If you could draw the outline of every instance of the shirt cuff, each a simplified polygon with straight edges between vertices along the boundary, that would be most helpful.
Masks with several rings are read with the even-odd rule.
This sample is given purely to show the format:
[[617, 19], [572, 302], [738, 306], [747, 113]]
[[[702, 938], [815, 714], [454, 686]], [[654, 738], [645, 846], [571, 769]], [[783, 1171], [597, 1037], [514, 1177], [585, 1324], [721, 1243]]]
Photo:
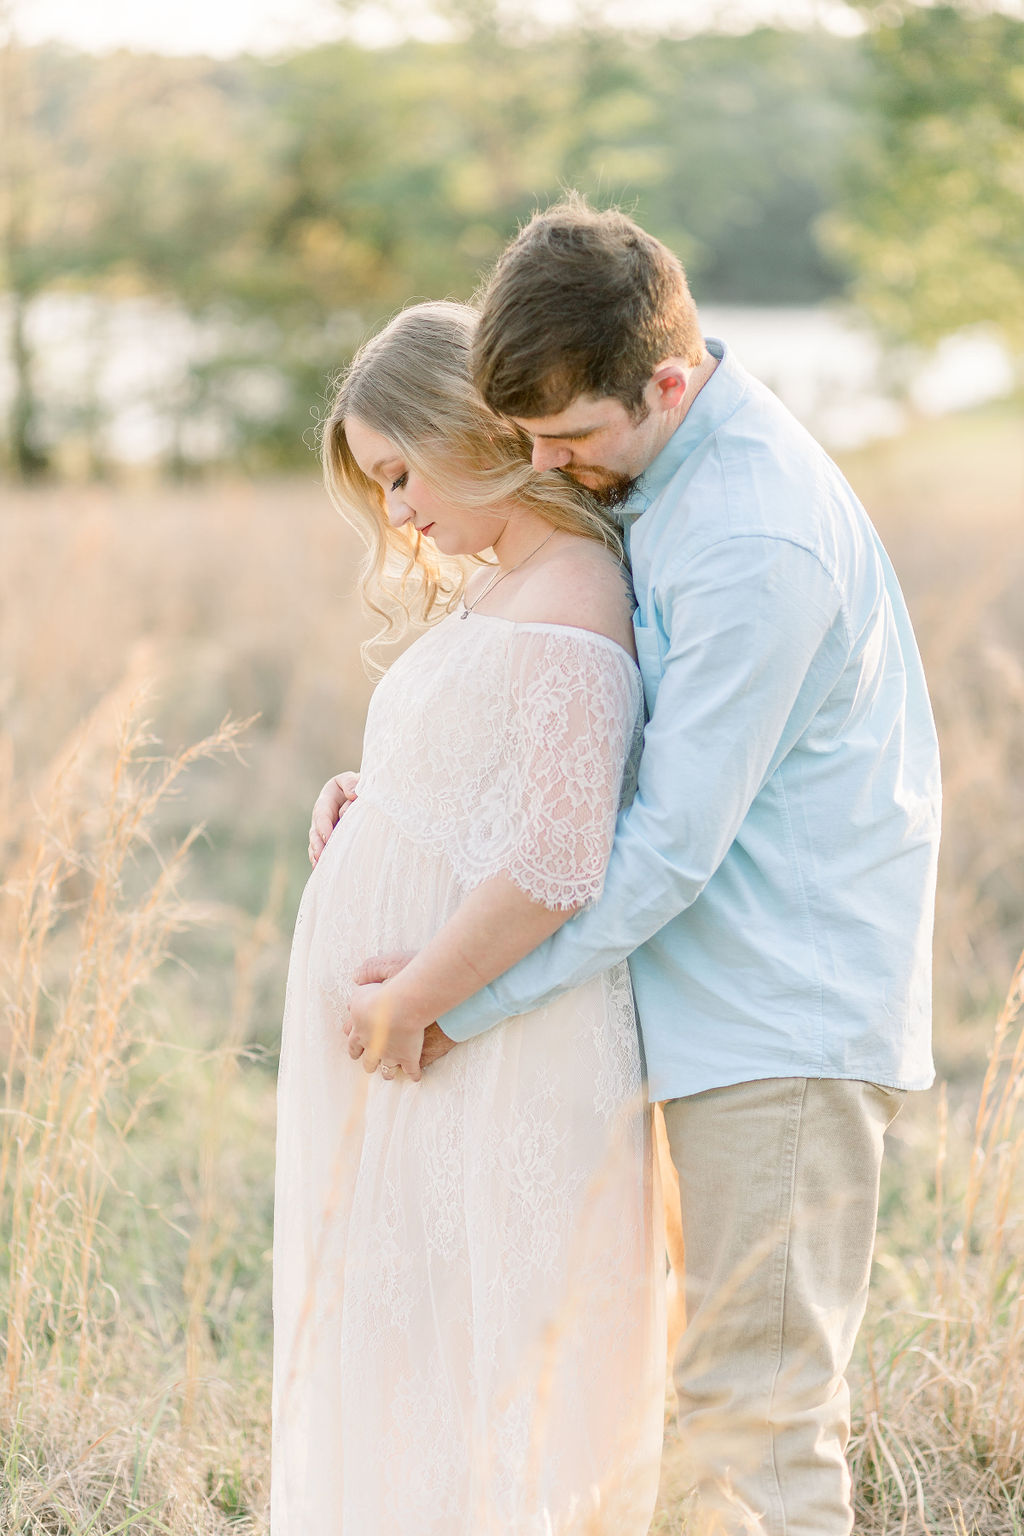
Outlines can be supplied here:
[[441, 1016], [437, 1021], [441, 1029], [450, 1039], [461, 1043], [477, 1036], [505, 1018], [506, 1014], [498, 1002], [490, 986], [483, 988], [461, 1004]]

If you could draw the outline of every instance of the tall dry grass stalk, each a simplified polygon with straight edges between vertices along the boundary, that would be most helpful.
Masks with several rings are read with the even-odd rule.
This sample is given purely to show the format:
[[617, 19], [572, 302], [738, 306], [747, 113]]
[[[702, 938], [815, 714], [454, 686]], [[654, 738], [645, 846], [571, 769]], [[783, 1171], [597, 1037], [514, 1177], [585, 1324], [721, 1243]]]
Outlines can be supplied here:
[[3, 985], [3, 1113], [0, 1122], [0, 1190], [4, 1203], [5, 1270], [0, 1279], [4, 1324], [3, 1385], [9, 1404], [42, 1377], [83, 1394], [98, 1378], [105, 1328], [117, 1308], [117, 1298], [103, 1282], [103, 1204], [117, 1176], [116, 1154], [141, 1112], [131, 1095], [131, 1077], [147, 1044], [147, 1020], [138, 998], [168, 953], [168, 940], [190, 917], [181, 892], [181, 875], [198, 827], [161, 855], [152, 837], [158, 811], [191, 764], [235, 749], [245, 724], [226, 721], [200, 743], [171, 757], [157, 757], [140, 712], [143, 700], [135, 693], [106, 698], [53, 765], [47, 797], [11, 843], [0, 917], [0, 957]]
[[968, 1144], [952, 1144], [945, 1088], [939, 1093], [934, 1193], [934, 1239], [928, 1267], [903, 1269], [909, 1284], [900, 1305], [874, 1325], [862, 1409], [865, 1422], [854, 1447], [854, 1468], [859, 1498], [859, 1532], [920, 1532], [930, 1536], [1018, 1536], [1024, 1526], [1024, 1048], [1024, 952], [999, 1015]]
[[263, 909], [242, 935], [236, 944], [231, 1008], [225, 1033], [214, 1056], [214, 1070], [207, 1085], [207, 1100], [199, 1149], [197, 1224], [189, 1246], [182, 1282], [186, 1305], [184, 1386], [181, 1416], [183, 1428], [190, 1428], [195, 1419], [201, 1376], [207, 1361], [209, 1340], [206, 1311], [214, 1278], [214, 1261], [236, 1233], [237, 1211], [233, 1220], [225, 1210], [220, 1185], [221, 1162], [227, 1128], [221, 1111], [238, 1073], [253, 1012], [255, 980], [260, 958], [275, 940], [286, 887], [284, 863], [279, 860], [273, 870]]

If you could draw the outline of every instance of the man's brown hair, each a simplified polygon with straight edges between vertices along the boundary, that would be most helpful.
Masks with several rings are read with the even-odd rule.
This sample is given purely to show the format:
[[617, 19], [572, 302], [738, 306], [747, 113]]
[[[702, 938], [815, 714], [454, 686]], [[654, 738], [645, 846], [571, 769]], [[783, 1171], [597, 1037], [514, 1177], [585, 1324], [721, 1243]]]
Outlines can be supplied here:
[[536, 214], [504, 251], [480, 295], [482, 313], [472, 353], [473, 380], [491, 409], [507, 417], [534, 418], [559, 413], [581, 395], [616, 397], [634, 415], [643, 411], [643, 391], [657, 365], [667, 357], [679, 357], [696, 367], [705, 351], [696, 311], [681, 263], [669, 249], [617, 209], [595, 210], [580, 194], [571, 193], [561, 202]]

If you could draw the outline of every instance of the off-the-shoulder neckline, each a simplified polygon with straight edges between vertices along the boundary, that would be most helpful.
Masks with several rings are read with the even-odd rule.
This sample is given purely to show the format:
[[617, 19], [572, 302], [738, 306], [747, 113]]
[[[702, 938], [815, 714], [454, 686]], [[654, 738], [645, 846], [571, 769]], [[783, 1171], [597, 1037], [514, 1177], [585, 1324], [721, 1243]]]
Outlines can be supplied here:
[[464, 604], [450, 616], [461, 621], [464, 615], [473, 619], [505, 624], [522, 630], [546, 632], [557, 632], [562, 631], [587, 637], [588, 639], [613, 650], [628, 662], [638, 672], [638, 665], [635, 659], [621, 644], [610, 637], [581, 626], [538, 621], [514, 620], [501, 615], [485, 613], [475, 613], [472, 609], [466, 610]]

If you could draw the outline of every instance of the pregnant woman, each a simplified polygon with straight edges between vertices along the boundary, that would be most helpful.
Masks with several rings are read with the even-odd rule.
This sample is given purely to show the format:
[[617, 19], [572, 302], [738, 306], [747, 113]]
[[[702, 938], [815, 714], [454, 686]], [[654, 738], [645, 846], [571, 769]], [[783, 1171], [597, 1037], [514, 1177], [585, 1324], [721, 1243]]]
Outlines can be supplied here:
[[[286, 1536], [644, 1536], [655, 1504], [663, 1406], [664, 1338], [653, 1214], [650, 1135], [629, 981], [624, 965], [447, 1053], [423, 1070], [351, 1059], [344, 1028], [354, 975], [361, 960], [381, 951], [416, 950], [417, 991], [445, 1010], [503, 971], [599, 894], [642, 720], [642, 692], [632, 653], [630, 605], [611, 523], [563, 476], [533, 472], [525, 438], [483, 406], [469, 380], [473, 311], [452, 303], [409, 308], [363, 349], [342, 381], [324, 436], [325, 477], [335, 506], [360, 529], [368, 548], [362, 590], [392, 634], [407, 616], [433, 621], [376, 686], [367, 720], [357, 794], [319, 857], [301, 903], [291, 959], [281, 1055], [274, 1258], [275, 1343], [272, 1533]], [[464, 585], [456, 560], [491, 553]], [[401, 975], [375, 993], [379, 1008], [400, 995]]]

